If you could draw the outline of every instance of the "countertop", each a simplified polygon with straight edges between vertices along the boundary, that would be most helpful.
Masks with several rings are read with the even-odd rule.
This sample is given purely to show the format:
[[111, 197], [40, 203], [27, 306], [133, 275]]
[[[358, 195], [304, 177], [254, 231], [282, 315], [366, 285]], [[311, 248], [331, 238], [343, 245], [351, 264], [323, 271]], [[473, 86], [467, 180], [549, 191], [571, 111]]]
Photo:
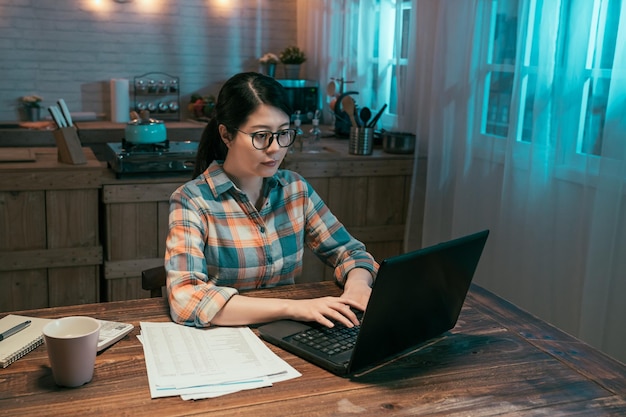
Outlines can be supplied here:
[[[348, 154], [349, 139], [345, 138], [338, 138], [333, 136], [332, 126], [322, 126], [323, 135], [321, 152], [314, 153], [300, 152], [291, 152], [286, 156], [286, 161], [297, 164], [293, 168], [311, 169], [316, 170], [314, 166], [308, 166], [318, 161], [339, 162], [347, 158], [354, 161], [376, 159], [381, 161], [390, 160], [414, 159], [414, 154], [391, 154], [383, 152], [381, 146], [375, 146], [372, 154], [367, 156]], [[106, 162], [105, 151], [106, 143], [121, 141], [124, 136], [125, 123], [115, 123], [107, 121], [93, 121], [89, 122], [76, 122], [78, 133], [82, 146], [91, 148], [98, 160]], [[0, 147], [55, 147], [56, 145], [52, 130], [39, 130], [14, 127], [4, 129], [0, 123]], [[207, 122], [192, 120], [178, 122], [165, 122], [169, 141], [198, 141]]]
[[[0, 123], [0, 147], [31, 147], [56, 146], [52, 130], [42, 129], [29, 129], [20, 127], [16, 124]], [[126, 123], [115, 123], [108, 121], [75, 122], [83, 146], [121, 141], [124, 136]], [[191, 120], [176, 122], [165, 122], [169, 140], [190, 140], [195, 141], [199, 140], [206, 123], [201, 121]]]

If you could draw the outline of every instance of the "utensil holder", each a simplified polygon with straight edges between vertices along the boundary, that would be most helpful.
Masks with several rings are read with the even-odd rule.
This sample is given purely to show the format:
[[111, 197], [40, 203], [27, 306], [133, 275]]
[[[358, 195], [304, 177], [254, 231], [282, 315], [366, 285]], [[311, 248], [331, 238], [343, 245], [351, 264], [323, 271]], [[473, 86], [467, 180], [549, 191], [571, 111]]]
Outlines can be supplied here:
[[354, 126], [350, 128], [349, 143], [349, 153], [356, 155], [371, 155], [373, 150], [374, 132], [374, 128], [358, 127], [354, 127]]
[[85, 155], [82, 149], [82, 145], [78, 136], [76, 128], [73, 126], [57, 129], [53, 132], [58, 150], [58, 161], [63, 163], [75, 165], [86, 164], [87, 162]]

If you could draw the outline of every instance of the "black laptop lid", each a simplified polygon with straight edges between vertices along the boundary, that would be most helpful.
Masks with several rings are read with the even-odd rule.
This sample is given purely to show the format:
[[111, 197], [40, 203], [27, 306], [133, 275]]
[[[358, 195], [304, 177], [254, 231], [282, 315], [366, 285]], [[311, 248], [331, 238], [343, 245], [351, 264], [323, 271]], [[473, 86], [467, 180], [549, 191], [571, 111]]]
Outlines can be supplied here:
[[363, 321], [349, 367], [349, 372], [355, 372], [370, 365], [401, 353], [451, 329], [455, 326], [484, 247], [489, 231], [485, 230], [480, 232], [384, 260], [381, 265]]

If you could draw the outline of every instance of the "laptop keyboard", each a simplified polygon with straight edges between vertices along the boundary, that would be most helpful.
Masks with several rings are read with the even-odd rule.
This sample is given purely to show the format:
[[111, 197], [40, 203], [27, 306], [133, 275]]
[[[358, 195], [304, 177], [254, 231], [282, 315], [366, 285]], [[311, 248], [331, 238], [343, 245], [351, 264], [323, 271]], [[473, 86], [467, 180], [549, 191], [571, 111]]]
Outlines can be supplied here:
[[330, 356], [340, 353], [353, 348], [355, 344], [357, 335], [361, 326], [356, 326], [349, 328], [341, 325], [337, 325], [332, 328], [321, 327], [319, 328], [313, 328], [305, 331], [294, 336], [293, 340], [297, 341]]
[[[330, 328], [320, 325], [302, 332], [294, 336], [293, 340], [297, 341], [310, 347], [324, 354], [331, 356], [352, 349], [355, 345], [360, 326], [355, 326], [349, 328], [340, 323], [336, 322], [334, 327]], [[364, 312], [351, 308], [352, 312], [356, 315], [360, 323], [362, 321]]]

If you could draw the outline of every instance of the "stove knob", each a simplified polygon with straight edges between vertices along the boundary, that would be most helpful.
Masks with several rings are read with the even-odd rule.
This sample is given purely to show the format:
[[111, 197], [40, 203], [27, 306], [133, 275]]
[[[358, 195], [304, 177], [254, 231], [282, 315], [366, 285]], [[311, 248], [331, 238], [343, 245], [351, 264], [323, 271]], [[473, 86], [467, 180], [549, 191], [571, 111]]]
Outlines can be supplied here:
[[141, 111], [146, 109], [146, 104], [143, 102], [137, 102], [135, 107], [137, 111]]
[[144, 92], [146, 89], [147, 88], [145, 83], [144, 80], [139, 79], [141, 80], [136, 80], [135, 85], [136, 89], [141, 92]]
[[158, 104], [158, 108], [160, 112], [167, 112], [169, 108], [168, 105], [168, 104], [162, 102]]
[[168, 106], [170, 111], [173, 112], [179, 111], [178, 110], [179, 108], [179, 104], [175, 101], [171, 101]]
[[148, 102], [147, 105], [147, 109], [151, 112], [152, 112], [156, 111], [157, 107], [156, 103], [152, 102]]

